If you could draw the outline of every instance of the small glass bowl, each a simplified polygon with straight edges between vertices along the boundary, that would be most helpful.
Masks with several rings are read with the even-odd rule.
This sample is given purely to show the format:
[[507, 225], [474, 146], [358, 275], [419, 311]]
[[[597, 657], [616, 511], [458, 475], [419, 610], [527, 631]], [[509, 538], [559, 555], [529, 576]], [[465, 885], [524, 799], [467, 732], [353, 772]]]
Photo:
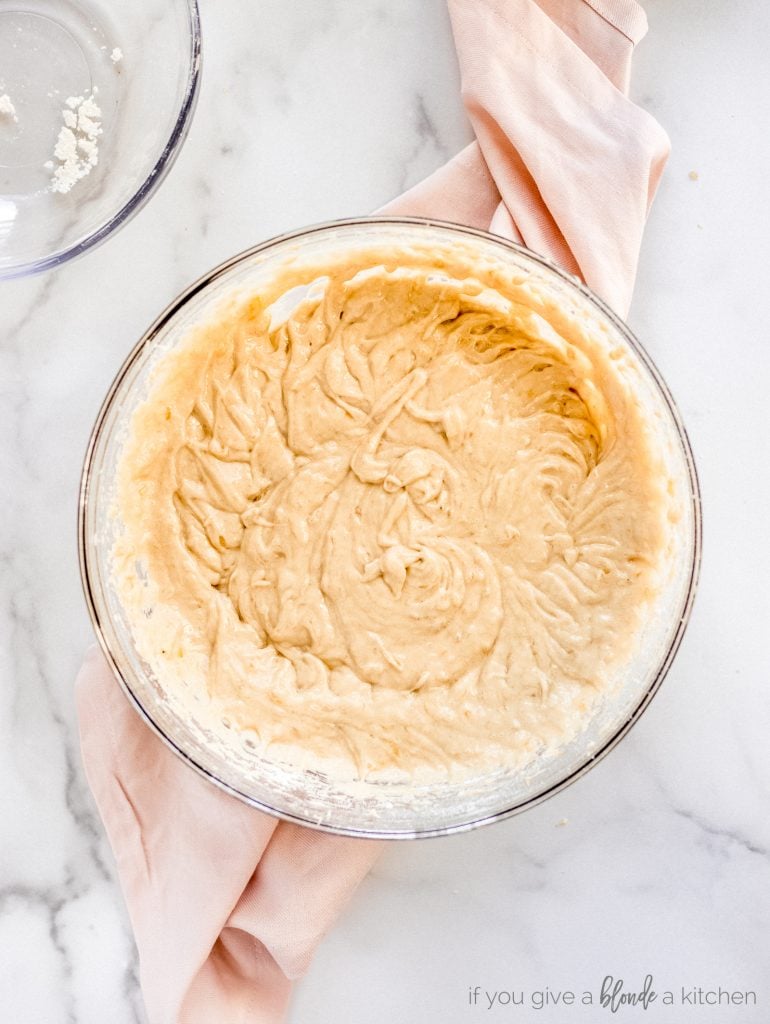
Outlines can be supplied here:
[[[200, 279], [175, 300], [143, 336], [122, 366], [102, 406], [86, 454], [80, 493], [79, 540], [82, 579], [86, 598], [100, 645], [127, 695], [151, 727], [174, 752], [213, 783], [255, 807], [281, 818], [339, 834], [396, 839], [441, 835], [486, 824], [529, 808], [576, 780], [611, 749], [637, 721], [662, 683], [681, 641], [693, 603], [701, 551], [700, 499], [695, 466], [685, 429], [669, 391], [652, 361], [621, 320], [582, 284], [527, 249], [481, 231], [426, 220], [377, 217], [336, 222], [281, 236], [236, 256]], [[114, 505], [115, 472], [132, 414], [147, 395], [154, 366], [193, 326], [209, 318], [225, 297], [242, 290], [256, 292], [286, 261], [318, 263], [374, 244], [422, 247], [459, 244], [482, 259], [500, 262], [554, 293], [565, 309], [605, 330], [610, 346], [620, 346], [632, 357], [638, 379], [638, 396], [651, 420], [678, 500], [680, 517], [669, 579], [641, 639], [638, 653], [614, 692], [604, 698], [581, 733], [557, 752], [542, 756], [522, 770], [501, 768], [458, 781], [419, 784], [333, 780], [322, 773], [264, 759], [236, 730], [200, 725], [163, 690], [135, 648], [127, 619], [111, 581], [111, 549], [120, 524]]]
[[[201, 38], [197, 0], [141, 0], [131, 4], [99, 0], [0, 0], [0, 279], [18, 277], [55, 267], [95, 246], [128, 221], [155, 191], [174, 161], [187, 134], [198, 94]], [[74, 151], [65, 168], [67, 141]], [[91, 118], [77, 123], [79, 108]]]

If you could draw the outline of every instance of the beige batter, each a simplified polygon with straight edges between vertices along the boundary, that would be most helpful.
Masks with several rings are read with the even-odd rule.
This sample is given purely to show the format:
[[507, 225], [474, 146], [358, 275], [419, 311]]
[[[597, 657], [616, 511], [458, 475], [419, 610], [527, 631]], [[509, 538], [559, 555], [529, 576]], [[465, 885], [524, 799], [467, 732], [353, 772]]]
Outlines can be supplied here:
[[184, 686], [233, 727], [248, 731], [271, 755], [320, 765], [335, 763], [362, 777], [396, 768], [419, 773], [520, 762], [574, 735], [631, 655], [658, 585], [669, 510], [665, 481], [634, 393], [631, 360], [512, 272], [470, 263], [461, 253], [409, 250], [364, 251], [352, 261], [333, 264], [284, 323], [268, 305], [289, 288], [318, 277], [319, 270], [287, 271], [258, 297], [236, 300], [164, 356], [146, 402], [134, 415], [122, 458], [118, 505], [125, 528], [115, 552], [120, 587], [139, 649], [166, 688]]

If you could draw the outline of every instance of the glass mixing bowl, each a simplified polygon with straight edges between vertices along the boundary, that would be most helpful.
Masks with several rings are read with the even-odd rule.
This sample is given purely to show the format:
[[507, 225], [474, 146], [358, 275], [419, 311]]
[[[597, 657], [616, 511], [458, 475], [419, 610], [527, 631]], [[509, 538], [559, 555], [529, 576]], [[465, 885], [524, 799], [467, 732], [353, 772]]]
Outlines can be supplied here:
[[21, 276], [54, 267], [100, 243], [138, 211], [162, 181], [186, 137], [198, 92], [200, 69], [200, 27], [197, 0], [138, 0], [129, 4], [99, 0], [0, 0], [0, 279]]
[[[199, 280], [170, 305], [136, 345], [116, 377], [99, 414], [86, 455], [80, 495], [79, 539], [82, 575], [88, 605], [101, 646], [125, 692], [146, 721], [175, 753], [221, 788], [260, 809], [283, 818], [336, 833], [387, 838], [415, 838], [468, 829], [522, 811], [568, 785], [604, 756], [640, 717], [661, 684], [681, 641], [692, 605], [701, 554], [700, 500], [693, 458], [681, 419], [667, 388], [647, 354], [620, 319], [583, 285], [528, 250], [485, 233], [447, 224], [410, 219], [370, 218], [326, 224], [269, 241], [233, 258]], [[681, 510], [668, 579], [635, 656], [615, 690], [601, 701], [584, 730], [572, 742], [518, 770], [500, 768], [471, 778], [423, 785], [391, 782], [337, 781], [316, 770], [306, 770], [266, 759], [235, 730], [201, 725], [161, 688], [151, 669], [136, 652], [126, 615], [112, 583], [111, 550], [121, 522], [114, 500], [116, 467], [132, 413], [145, 398], [155, 365], [193, 325], [207, 319], [226, 296], [239, 291], [257, 291], [286, 261], [320, 263], [325, 259], [368, 247], [374, 243], [424, 247], [461, 243], [482, 258], [503, 263], [557, 296], [564, 308], [607, 331], [608, 344], [624, 348], [638, 369], [638, 396], [653, 426]], [[287, 300], [297, 302], [300, 296], [289, 293]]]

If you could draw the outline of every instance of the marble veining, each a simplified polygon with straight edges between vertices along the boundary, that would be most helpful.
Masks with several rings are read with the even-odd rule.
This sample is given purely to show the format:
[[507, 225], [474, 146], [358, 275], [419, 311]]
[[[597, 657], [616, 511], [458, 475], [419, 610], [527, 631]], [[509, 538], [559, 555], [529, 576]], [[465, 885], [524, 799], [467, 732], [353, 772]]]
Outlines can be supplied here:
[[[770, 1019], [770, 791], [767, 623], [770, 619], [766, 511], [770, 485], [756, 465], [768, 456], [766, 394], [770, 363], [764, 302], [770, 241], [760, 210], [766, 190], [770, 96], [764, 41], [770, 31], [770, 8], [758, 0], [742, 5], [648, 0], [651, 32], [637, 53], [633, 94], [667, 127], [675, 148], [648, 228], [631, 321], [672, 386], [691, 434], [704, 491], [706, 547], [701, 589], [688, 635], [664, 688], [631, 736], [579, 784], [525, 815], [481, 832], [387, 849], [294, 993], [291, 1024], [388, 1023], [397, 1020], [460, 1024], [478, 1019], [597, 1023], [605, 1013], [593, 1007], [533, 1010], [468, 1005], [468, 989], [594, 989], [608, 973], [639, 987], [648, 972], [660, 988], [700, 985], [755, 989], [760, 1006], [720, 1008], [719, 1024], [759, 1024]], [[77, 483], [89, 431], [106, 388], [136, 338], [180, 289], [217, 262], [264, 238], [307, 223], [374, 210], [438, 166], [469, 141], [444, 0], [303, 0], [235, 5], [203, 0], [204, 69], [201, 99], [188, 142], [160, 192], [122, 232], [90, 255], [47, 276], [0, 284], [0, 570], [2, 631], [0, 705], [0, 1020], [14, 1024], [143, 1024], [137, 963], [112, 857], [82, 773], [72, 695], [73, 680], [91, 632], [80, 590], [75, 537]], [[706, 1009], [654, 1007], [617, 1014], [617, 1020], [693, 1024], [718, 1017]]]

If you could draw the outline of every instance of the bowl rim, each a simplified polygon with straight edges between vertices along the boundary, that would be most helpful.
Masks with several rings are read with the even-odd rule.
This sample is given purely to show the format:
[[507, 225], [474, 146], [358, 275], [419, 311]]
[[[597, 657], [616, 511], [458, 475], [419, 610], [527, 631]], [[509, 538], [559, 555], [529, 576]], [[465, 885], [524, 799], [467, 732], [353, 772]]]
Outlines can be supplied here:
[[68, 246], [39, 258], [0, 266], [0, 281], [32, 276], [62, 265], [97, 247], [128, 223], [154, 194], [171, 169], [189, 132], [200, 91], [202, 52], [201, 22], [198, 0], [184, 0], [188, 15], [190, 47], [189, 52], [187, 81], [184, 96], [170, 135], [154, 165], [140, 186], [117, 212], [93, 231]]
[[[130, 703], [156, 735], [179, 758], [222, 791], [275, 818], [331, 834], [361, 838], [396, 840], [430, 838], [465, 832], [512, 817], [544, 802], [574, 783], [609, 754], [641, 718], [661, 686], [681, 645], [692, 611], [700, 573], [702, 554], [702, 504], [698, 475], [690, 441], [675, 400], [653, 360], [623, 320], [584, 283], [548, 259], [511, 240], [477, 228], [433, 218], [378, 215], [330, 220], [274, 236], [233, 256], [200, 276], [171, 302], [134, 345], [115, 376], [100, 407], [87, 445], [80, 481], [78, 509], [78, 550], [81, 582], [92, 625], [107, 662]], [[686, 465], [693, 520], [692, 553], [684, 598], [672, 638], [653, 678], [629, 714], [604, 743], [564, 777], [533, 796], [500, 811], [445, 826], [422, 829], [370, 829], [336, 825], [312, 819], [274, 807], [239, 790], [196, 761], [156, 724], [119, 669], [103, 630], [91, 582], [89, 545], [86, 533], [94, 455], [113, 402], [124, 379], [146, 348], [152, 345], [159, 332], [197, 295], [233, 268], [272, 247], [338, 229], [367, 227], [381, 225], [440, 229], [493, 243], [521, 255], [554, 273], [595, 305], [619, 332], [652, 377], [675, 424]]]

